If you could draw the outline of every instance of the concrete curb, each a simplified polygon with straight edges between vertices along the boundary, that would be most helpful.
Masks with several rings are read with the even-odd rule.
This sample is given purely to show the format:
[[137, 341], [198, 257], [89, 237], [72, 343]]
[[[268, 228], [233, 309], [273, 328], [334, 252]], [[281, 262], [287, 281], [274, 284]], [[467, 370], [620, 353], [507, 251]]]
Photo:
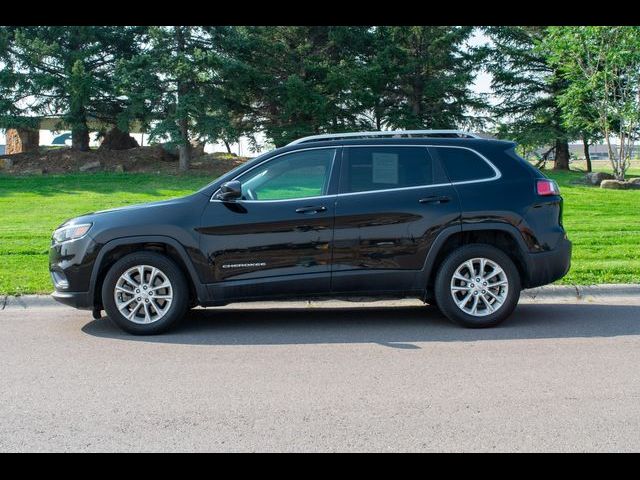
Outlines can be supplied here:
[[640, 284], [599, 284], [595, 285], [551, 285], [525, 290], [521, 293], [521, 298], [532, 300], [537, 300], [557, 298], [580, 300], [584, 300], [611, 297], [633, 297], [640, 298]]
[[[597, 285], [551, 285], [525, 290], [521, 293], [521, 298], [532, 301], [551, 299], [568, 299], [579, 300], [600, 299], [608, 297], [631, 297], [640, 298], [640, 284], [601, 284]], [[48, 295], [24, 295], [22, 296], [0, 296], [0, 311], [7, 309], [50, 308], [64, 308], [65, 305], [58, 303]]]

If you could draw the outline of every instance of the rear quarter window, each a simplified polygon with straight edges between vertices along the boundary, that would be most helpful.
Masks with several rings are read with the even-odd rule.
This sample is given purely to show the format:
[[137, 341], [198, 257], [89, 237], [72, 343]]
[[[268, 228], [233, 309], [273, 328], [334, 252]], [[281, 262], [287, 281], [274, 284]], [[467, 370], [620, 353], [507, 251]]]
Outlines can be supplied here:
[[496, 176], [496, 172], [486, 161], [473, 151], [465, 148], [445, 147], [430, 148], [432, 155], [438, 158], [446, 171], [451, 182], [460, 182], [482, 180], [490, 179]]

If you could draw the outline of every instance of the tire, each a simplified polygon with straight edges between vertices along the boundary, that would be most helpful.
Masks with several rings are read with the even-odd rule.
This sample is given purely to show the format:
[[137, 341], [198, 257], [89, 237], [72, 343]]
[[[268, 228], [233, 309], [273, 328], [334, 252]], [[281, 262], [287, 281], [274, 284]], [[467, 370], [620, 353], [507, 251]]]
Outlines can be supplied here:
[[[513, 261], [502, 250], [486, 244], [472, 244], [456, 249], [446, 258], [440, 267], [436, 276], [435, 287], [436, 302], [442, 313], [452, 321], [468, 328], [485, 328], [497, 325], [511, 315], [518, 302], [521, 289], [520, 275]], [[475, 278], [471, 278], [469, 264], [473, 268]], [[482, 282], [474, 282], [479, 277]], [[480, 276], [481, 266], [484, 270]]]
[[[130, 254], [117, 261], [108, 271], [104, 280], [102, 290], [102, 300], [105, 312], [114, 324], [128, 333], [139, 335], [148, 335], [162, 333], [173, 327], [183, 318], [189, 303], [189, 290], [184, 274], [172, 260], [155, 252], [142, 251]], [[128, 313], [127, 317], [123, 312]]]

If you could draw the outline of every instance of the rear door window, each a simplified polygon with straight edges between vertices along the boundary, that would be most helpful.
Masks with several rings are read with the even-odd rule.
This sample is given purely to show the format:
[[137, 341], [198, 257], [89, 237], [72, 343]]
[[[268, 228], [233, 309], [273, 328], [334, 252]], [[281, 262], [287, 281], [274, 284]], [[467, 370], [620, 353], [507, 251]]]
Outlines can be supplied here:
[[440, 167], [432, 158], [427, 148], [423, 147], [349, 147], [344, 149], [343, 172], [340, 189], [342, 193], [362, 192], [422, 186], [444, 183], [448, 183], [446, 176]]

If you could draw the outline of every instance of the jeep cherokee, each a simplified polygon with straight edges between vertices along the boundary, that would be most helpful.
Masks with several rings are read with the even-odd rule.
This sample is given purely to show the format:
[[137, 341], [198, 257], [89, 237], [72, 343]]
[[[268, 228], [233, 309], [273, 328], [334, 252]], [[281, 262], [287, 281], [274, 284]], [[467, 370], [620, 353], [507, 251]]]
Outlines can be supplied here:
[[154, 334], [175, 325], [189, 308], [258, 300], [326, 298], [416, 298], [437, 306], [446, 317], [467, 327], [488, 327], [500, 323], [514, 311], [521, 290], [549, 283], [568, 273], [572, 248], [562, 224], [562, 201], [557, 184], [517, 155], [514, 142], [482, 138], [472, 133], [449, 130], [425, 130], [317, 135], [306, 137], [250, 160], [194, 193], [181, 198], [91, 213], [66, 221], [53, 234], [49, 259], [56, 300], [80, 309], [92, 309], [97, 319], [103, 309], [114, 323], [132, 334]]

